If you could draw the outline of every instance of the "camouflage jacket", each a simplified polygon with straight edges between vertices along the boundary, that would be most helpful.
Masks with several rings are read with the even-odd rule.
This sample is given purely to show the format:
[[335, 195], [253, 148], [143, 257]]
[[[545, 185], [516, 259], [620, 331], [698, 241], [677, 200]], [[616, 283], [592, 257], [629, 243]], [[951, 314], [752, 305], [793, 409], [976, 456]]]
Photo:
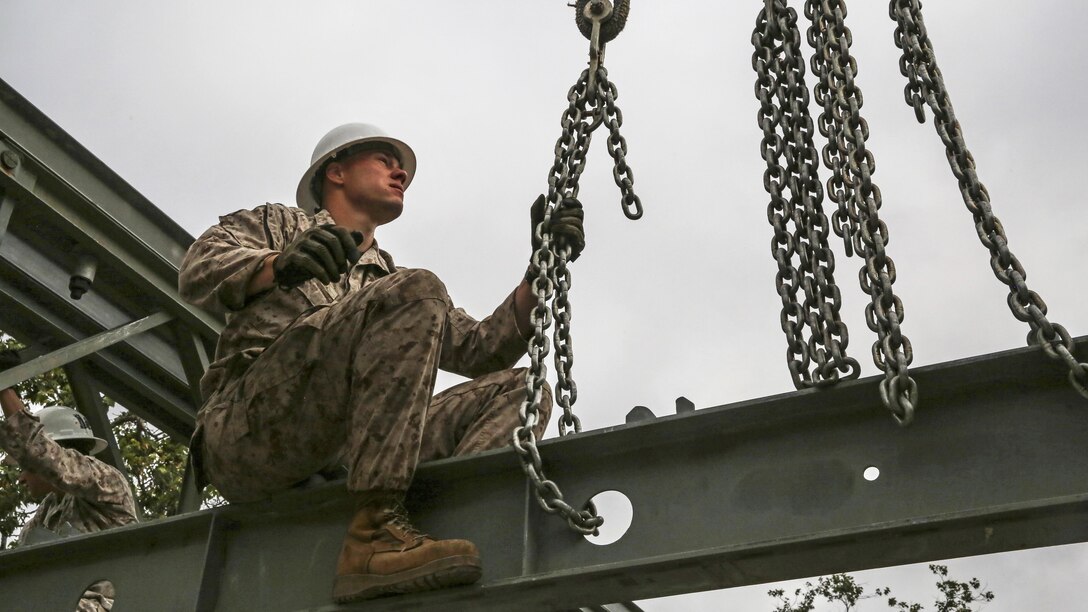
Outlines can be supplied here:
[[[345, 295], [397, 270], [391, 256], [374, 245], [338, 282], [324, 284], [315, 279], [286, 291], [277, 288], [246, 299], [246, 286], [267, 257], [278, 252], [300, 234], [311, 227], [335, 222], [327, 211], [321, 210], [312, 217], [300, 209], [279, 204], [267, 204], [250, 210], [241, 210], [223, 217], [192, 244], [182, 263], [179, 279], [179, 290], [183, 299], [212, 312], [226, 316], [226, 326], [220, 337], [214, 359], [201, 382], [202, 397], [208, 400], [244, 371], [300, 314], [332, 303]], [[513, 366], [526, 350], [526, 343], [517, 331], [512, 293], [488, 318], [478, 321], [451, 305], [440, 365], [442, 369], [469, 377], [474, 377]]]
[[39, 527], [63, 535], [94, 532], [137, 522], [137, 512], [131, 488], [124, 475], [116, 469], [95, 458], [61, 446], [46, 436], [38, 419], [25, 410], [5, 418], [0, 426], [0, 446], [24, 469], [35, 473], [53, 485], [59, 492], [50, 493], [40, 502], [34, 515], [24, 526], [20, 535], [20, 542], [25, 544], [27, 536]]

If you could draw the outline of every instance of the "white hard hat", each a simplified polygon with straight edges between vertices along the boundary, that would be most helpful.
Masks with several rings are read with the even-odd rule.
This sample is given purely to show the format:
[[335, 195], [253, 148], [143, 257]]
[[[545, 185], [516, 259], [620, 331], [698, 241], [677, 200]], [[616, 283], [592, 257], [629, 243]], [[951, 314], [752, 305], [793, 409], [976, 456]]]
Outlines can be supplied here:
[[44, 408], [36, 413], [42, 424], [45, 434], [56, 442], [75, 441], [84, 440], [93, 442], [93, 446], [87, 454], [95, 454], [106, 448], [108, 442], [95, 436], [84, 416], [74, 409], [62, 406], [53, 406]]
[[411, 148], [402, 141], [388, 136], [378, 126], [362, 123], [349, 123], [337, 127], [326, 134], [318, 143], [313, 152], [310, 166], [301, 179], [296, 191], [296, 201], [299, 207], [313, 215], [321, 206], [315, 199], [311, 186], [315, 175], [324, 163], [341, 151], [355, 145], [369, 142], [386, 143], [392, 147], [399, 159], [402, 168], [407, 174], [404, 184], [405, 189], [412, 182], [416, 168], [416, 158]]

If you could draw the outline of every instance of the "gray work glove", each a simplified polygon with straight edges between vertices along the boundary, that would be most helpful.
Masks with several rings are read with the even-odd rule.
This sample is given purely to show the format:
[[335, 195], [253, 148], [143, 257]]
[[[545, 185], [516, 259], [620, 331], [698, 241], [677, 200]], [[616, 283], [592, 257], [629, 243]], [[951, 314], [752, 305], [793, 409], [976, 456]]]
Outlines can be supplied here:
[[282, 289], [289, 289], [297, 286], [310, 279], [316, 279], [325, 284], [336, 281], [362, 257], [356, 246], [363, 242], [363, 234], [332, 224], [326, 224], [308, 229], [287, 245], [273, 263], [274, 278], [277, 285]]
[[[578, 258], [585, 246], [585, 240], [583, 222], [584, 215], [581, 203], [576, 198], [564, 198], [552, 213], [551, 228], [552, 236], [558, 240], [558, 244], [570, 247], [569, 261], [573, 262]], [[544, 219], [546, 199], [542, 193], [531, 206], [531, 216], [532, 246], [534, 254], [540, 247], [541, 242], [536, 233], [536, 228]]]

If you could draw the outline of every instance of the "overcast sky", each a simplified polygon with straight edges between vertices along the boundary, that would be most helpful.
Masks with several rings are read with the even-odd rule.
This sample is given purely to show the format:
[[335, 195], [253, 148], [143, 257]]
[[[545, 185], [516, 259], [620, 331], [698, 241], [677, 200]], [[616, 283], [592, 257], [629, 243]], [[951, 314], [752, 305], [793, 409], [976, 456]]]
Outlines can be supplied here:
[[[565, 0], [495, 3], [436, 0], [405, 2], [185, 2], [5, 0], [0, 25], [0, 76], [195, 236], [221, 214], [271, 201], [289, 203], [316, 141], [331, 127], [349, 121], [373, 122], [413, 146], [420, 162], [401, 220], [380, 230], [378, 240], [404, 266], [430, 268], [443, 279], [457, 304], [482, 317], [504, 298], [523, 272], [528, 254], [528, 206], [546, 184], [567, 90], [585, 65], [588, 44], [577, 31]], [[598, 133], [582, 183], [588, 247], [572, 271], [578, 414], [587, 429], [618, 424], [634, 404], [667, 414], [680, 394], [704, 408], [790, 390], [766, 213], [751, 63], [751, 31], [761, 2], [634, 0], [628, 27], [608, 48], [606, 64], [619, 91], [630, 162], [646, 213], [637, 223], [622, 216], [602, 133]], [[1032, 287], [1048, 301], [1051, 316], [1077, 335], [1088, 333], [1083, 276], [1088, 209], [1082, 204], [1088, 64], [1083, 26], [1088, 8], [1072, 0], [1009, 1], [949, 0], [925, 5], [927, 25], [979, 171]], [[1026, 328], [1007, 311], [1005, 288], [993, 276], [931, 124], [918, 125], [904, 101], [886, 2], [853, 1], [849, 17], [877, 171], [898, 279], [894, 288], [907, 307], [903, 329], [914, 344], [916, 366], [1023, 346]], [[954, 562], [954, 572], [982, 577], [999, 597], [987, 610], [1072, 609], [1088, 563], [1088, 548], [1075, 546]], [[768, 610], [767, 585], [644, 603], [648, 610]], [[867, 299], [857, 286], [858, 260], [846, 258], [834, 242], [853, 354], [874, 375], [862, 312]], [[890, 584], [905, 595], [931, 600], [925, 566], [863, 573], [870, 585]]]

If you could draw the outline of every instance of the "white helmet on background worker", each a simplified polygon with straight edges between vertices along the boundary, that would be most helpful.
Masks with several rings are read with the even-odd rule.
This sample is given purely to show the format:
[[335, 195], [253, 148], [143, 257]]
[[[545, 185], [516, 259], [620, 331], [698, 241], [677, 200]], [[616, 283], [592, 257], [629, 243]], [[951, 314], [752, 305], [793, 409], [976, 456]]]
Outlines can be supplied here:
[[350, 123], [336, 127], [321, 138], [313, 152], [310, 166], [301, 178], [296, 191], [296, 201], [299, 207], [313, 215], [320, 207], [315, 187], [320, 187], [321, 177], [317, 176], [324, 166], [338, 154], [350, 148], [371, 143], [388, 145], [399, 159], [401, 167], [407, 174], [404, 184], [405, 189], [412, 182], [416, 168], [416, 158], [411, 148], [402, 141], [388, 136], [378, 126], [362, 123]]
[[95, 454], [106, 448], [108, 442], [95, 436], [84, 416], [76, 410], [65, 406], [52, 406], [44, 408], [36, 413], [43, 427], [44, 433], [54, 441], [66, 447], [74, 447], [89, 455]]

